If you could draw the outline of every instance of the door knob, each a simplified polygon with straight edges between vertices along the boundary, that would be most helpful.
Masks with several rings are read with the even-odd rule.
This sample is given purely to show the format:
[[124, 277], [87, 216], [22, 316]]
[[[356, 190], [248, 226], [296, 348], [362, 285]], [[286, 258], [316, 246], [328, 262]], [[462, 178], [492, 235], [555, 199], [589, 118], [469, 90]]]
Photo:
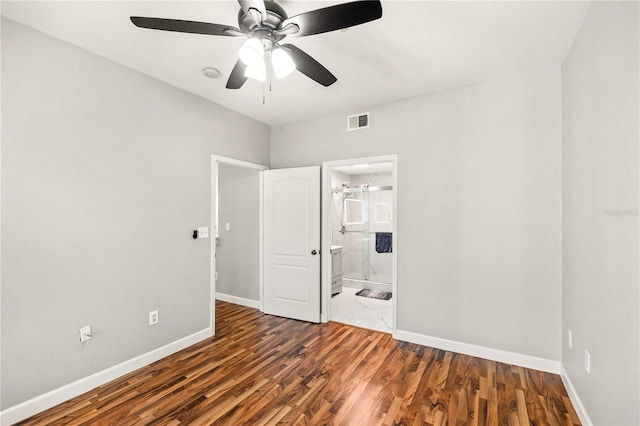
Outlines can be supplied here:
[[315, 249], [311, 251], [312, 256], [313, 255], [316, 255], [317, 253], [317, 252]]

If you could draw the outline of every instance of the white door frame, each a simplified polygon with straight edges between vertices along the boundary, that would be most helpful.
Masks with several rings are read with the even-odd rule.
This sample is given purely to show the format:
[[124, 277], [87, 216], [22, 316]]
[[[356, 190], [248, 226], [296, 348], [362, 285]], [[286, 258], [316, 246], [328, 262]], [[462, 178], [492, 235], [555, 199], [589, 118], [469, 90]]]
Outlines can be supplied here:
[[[215, 289], [216, 277], [216, 235], [218, 235], [218, 174], [219, 164], [225, 164], [244, 168], [253, 169], [261, 172], [270, 168], [262, 165], [217, 155], [211, 155], [211, 188], [212, 192], [211, 203], [211, 224], [210, 243], [211, 247], [210, 272], [210, 326], [212, 331], [212, 335], [215, 334], [215, 308], [216, 293]], [[259, 172], [259, 286], [260, 310], [263, 311], [263, 208], [263, 174]]]
[[331, 172], [333, 167], [353, 165], [354, 164], [388, 162], [392, 162], [392, 183], [393, 187], [392, 210], [393, 221], [392, 226], [392, 311], [392, 336], [396, 339], [397, 329], [397, 307], [398, 293], [397, 270], [397, 253], [398, 249], [397, 238], [397, 164], [397, 154], [341, 160], [322, 162], [322, 243], [321, 290], [321, 323], [330, 321], [331, 305], [331, 257], [330, 252], [332, 236], [331, 220], [332, 214]]

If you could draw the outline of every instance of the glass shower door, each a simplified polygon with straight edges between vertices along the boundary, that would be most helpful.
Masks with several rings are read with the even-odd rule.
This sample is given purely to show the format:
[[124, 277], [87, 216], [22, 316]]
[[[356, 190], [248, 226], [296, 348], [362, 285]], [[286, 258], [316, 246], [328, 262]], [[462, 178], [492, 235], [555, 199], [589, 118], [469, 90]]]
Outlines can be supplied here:
[[345, 227], [345, 247], [343, 253], [346, 254], [343, 265], [343, 270], [348, 272], [349, 278], [391, 284], [392, 257], [389, 252], [380, 253], [376, 252], [376, 234], [380, 232], [392, 232], [391, 208], [393, 195], [392, 186], [370, 186], [366, 183], [357, 187], [345, 188], [344, 207], [343, 219]]
[[376, 246], [376, 237], [378, 233], [391, 233], [393, 228], [391, 215], [392, 209], [393, 192], [391, 186], [381, 186], [377, 187], [368, 188], [366, 193], [368, 208], [368, 240], [366, 257], [367, 261], [366, 267], [367, 279], [372, 281], [389, 284], [392, 282], [392, 257], [390, 252], [378, 252]]

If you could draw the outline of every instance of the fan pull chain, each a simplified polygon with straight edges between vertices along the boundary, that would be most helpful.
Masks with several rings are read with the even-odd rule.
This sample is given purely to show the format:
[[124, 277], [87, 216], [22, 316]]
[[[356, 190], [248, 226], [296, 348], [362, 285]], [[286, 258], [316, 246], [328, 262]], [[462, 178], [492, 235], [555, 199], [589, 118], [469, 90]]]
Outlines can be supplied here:
[[273, 47], [269, 52], [269, 65], [268, 69], [269, 75], [269, 92], [273, 91], [272, 90], [272, 71], [273, 67], [272, 62], [272, 57]]
[[272, 52], [270, 49], [268, 52], [268, 67], [267, 75], [264, 82], [263, 83], [263, 105], [267, 104], [266, 103], [266, 83], [267, 85], [266, 79], [268, 79], [269, 91], [270, 93], [272, 90]]
[[266, 87], [266, 77], [264, 82], [263, 80], [262, 97], [262, 104], [265, 105], [266, 101], [266, 95], [265, 97]]

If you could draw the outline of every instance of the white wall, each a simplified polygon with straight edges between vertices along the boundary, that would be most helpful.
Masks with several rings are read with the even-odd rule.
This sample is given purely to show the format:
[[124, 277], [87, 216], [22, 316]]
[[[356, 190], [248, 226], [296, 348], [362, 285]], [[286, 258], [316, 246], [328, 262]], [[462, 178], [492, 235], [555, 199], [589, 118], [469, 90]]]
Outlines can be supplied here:
[[[216, 249], [216, 269], [218, 276], [216, 283], [216, 292], [235, 297], [256, 301], [260, 301], [259, 274], [259, 243], [260, 239], [259, 230], [259, 170], [246, 168], [220, 163], [218, 167], [219, 229], [219, 243]], [[225, 230], [228, 222], [230, 231]]]
[[[639, 156], [639, 38], [640, 5], [636, 2], [594, 2], [562, 66], [563, 170], [563, 301], [562, 305], [563, 365], [594, 424], [640, 425], [640, 347], [638, 199]], [[587, 373], [583, 367], [584, 349], [591, 352], [591, 374]], [[573, 332], [573, 350], [567, 347], [567, 328]]]
[[398, 329], [553, 360], [560, 361], [561, 231], [561, 176], [560, 69], [552, 68], [526, 74], [453, 89], [368, 108], [371, 113], [371, 128], [347, 133], [345, 116], [362, 111], [348, 111], [313, 120], [272, 127], [272, 168], [320, 164], [324, 161], [398, 153], [398, 248]]
[[[3, 409], [155, 349], [209, 327], [210, 280], [210, 240], [192, 240], [192, 229], [211, 224], [211, 153], [263, 164], [269, 164], [269, 127], [81, 49], [4, 18], [2, 22], [2, 318], [1, 387]], [[94, 338], [83, 345], [79, 341], [78, 329], [88, 324], [93, 326]], [[158, 308], [160, 324], [148, 327], [148, 311]]]

